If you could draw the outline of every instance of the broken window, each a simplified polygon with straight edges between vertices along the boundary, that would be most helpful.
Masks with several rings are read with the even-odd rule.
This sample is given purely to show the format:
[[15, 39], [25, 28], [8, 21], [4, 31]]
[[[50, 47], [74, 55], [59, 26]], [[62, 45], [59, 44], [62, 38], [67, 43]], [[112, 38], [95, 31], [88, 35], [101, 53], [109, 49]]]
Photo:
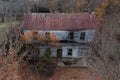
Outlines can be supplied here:
[[80, 36], [80, 40], [85, 40], [85, 32], [81, 32]]
[[74, 34], [75, 33], [71, 32], [69, 34], [69, 39], [74, 39]]
[[69, 50], [68, 48], [68, 53], [67, 54], [68, 56], [72, 56], [72, 48], [70, 48]]

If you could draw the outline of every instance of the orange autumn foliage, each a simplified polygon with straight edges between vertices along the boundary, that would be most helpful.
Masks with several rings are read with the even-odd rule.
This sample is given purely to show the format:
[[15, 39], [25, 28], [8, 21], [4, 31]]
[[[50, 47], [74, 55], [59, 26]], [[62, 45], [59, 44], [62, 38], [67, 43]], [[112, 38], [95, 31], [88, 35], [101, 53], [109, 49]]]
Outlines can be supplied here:
[[107, 0], [106, 1], [102, 3], [100, 8], [96, 8], [95, 11], [97, 18], [98, 21], [101, 22], [106, 8], [109, 4], [109, 1]]
[[107, 0], [101, 4], [101, 6], [104, 10], [109, 4], [109, 1]]
[[104, 10], [100, 8], [96, 8], [95, 12], [96, 10], [96, 16], [98, 21], [101, 22], [102, 21], [103, 13], [104, 15]]
[[25, 41], [29, 40], [33, 35], [33, 31], [30, 31], [28, 32], [24, 35], [21, 34], [21, 38]]
[[25, 41], [27, 41], [34, 38], [35, 39], [40, 40], [44, 37], [40, 34], [37, 34], [36, 31], [30, 31], [28, 32], [24, 35], [21, 34], [21, 38]]
[[60, 46], [60, 45], [59, 41], [54, 33], [50, 33], [50, 38], [52, 42], [53, 46], [54, 45]]
[[102, 4], [101, 2], [101, 6], [96, 8], [95, 11], [98, 22], [101, 22], [103, 18], [103, 15], [105, 15], [105, 11], [110, 11], [107, 13], [119, 13], [120, 11], [119, 7], [120, 3], [120, 0], [105, 0]]
[[52, 45], [60, 46], [59, 40], [57, 38], [55, 34], [51, 32], [50, 35], [46, 35], [48, 36], [39, 34], [35, 31], [30, 31], [28, 32], [24, 35], [21, 34], [21, 37], [23, 41], [35, 40], [40, 41], [45, 41], [43, 40], [51, 41]]

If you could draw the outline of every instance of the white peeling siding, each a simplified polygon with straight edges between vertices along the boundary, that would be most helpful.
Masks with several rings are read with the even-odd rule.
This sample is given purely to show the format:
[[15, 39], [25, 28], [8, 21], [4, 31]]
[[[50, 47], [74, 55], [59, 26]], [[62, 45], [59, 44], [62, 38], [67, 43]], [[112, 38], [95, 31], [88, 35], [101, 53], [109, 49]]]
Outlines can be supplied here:
[[62, 47], [62, 57], [67, 57], [67, 48], [66, 47]]
[[[62, 48], [62, 57], [76, 58], [83, 57], [81, 56], [86, 55], [86, 51], [80, 49], [82, 48], [79, 46], [64, 46], [60, 48]], [[49, 48], [51, 49], [51, 56], [53, 57], [57, 57], [57, 49], [59, 48], [53, 47]], [[40, 56], [44, 56], [45, 51], [47, 47], [39, 47], [40, 49]], [[68, 56], [68, 50], [69, 48], [72, 49], [72, 56]]]
[[[78, 42], [89, 41], [91, 42], [92, 41], [94, 36], [95, 30], [82, 30], [80, 31], [74, 31], [74, 40]], [[50, 32], [51, 34], [51, 32], [55, 33], [56, 36], [58, 40], [64, 40], [68, 39], [69, 33], [71, 31], [59, 31], [51, 30], [53, 31], [49, 30], [38, 30], [40, 31], [35, 30], [40, 34], [45, 35], [46, 32]], [[85, 40], [80, 40], [80, 36], [81, 32], [85, 32]], [[24, 34], [25, 34], [29, 31], [31, 30], [24, 30]]]
[[77, 59], [78, 55], [78, 47], [73, 47], [73, 57], [76, 57]]
[[95, 32], [95, 30], [91, 30], [93, 31], [88, 31], [87, 35], [87, 39], [89, 42], [93, 41], [94, 36]]
[[[62, 48], [62, 57], [65, 57], [78, 58], [83, 54], [85, 53], [81, 53], [81, 49], [80, 46], [75, 46], [69, 45], [69, 47], [66, 43], [65, 46], [60, 47]], [[85, 43], [86, 41], [91, 42], [93, 40], [94, 36], [95, 30], [82, 30], [80, 31], [74, 31], [74, 40], [77, 42], [84, 42], [82, 41], [84, 40], [80, 40], [80, 36], [81, 32], [85, 32], [85, 41], [84, 39]], [[53, 31], [49, 30], [44, 30], [46, 31], [42, 30], [38, 30], [40, 31], [35, 30], [40, 34], [45, 35], [46, 32], [50, 32], [51, 34], [51, 32], [55, 33], [57, 38], [59, 39], [57, 40], [64, 40], [68, 39], [69, 33], [71, 31], [61, 31], [51, 30]], [[57, 57], [57, 47], [51, 47], [51, 56]], [[45, 52], [47, 46], [45, 47], [40, 47], [40, 56], [43, 56]], [[68, 49], [68, 48], [72, 48], [72, 56], [68, 56], [68, 51], [67, 53]], [[24, 30], [24, 34], [25, 34], [29, 31], [31, 30]]]

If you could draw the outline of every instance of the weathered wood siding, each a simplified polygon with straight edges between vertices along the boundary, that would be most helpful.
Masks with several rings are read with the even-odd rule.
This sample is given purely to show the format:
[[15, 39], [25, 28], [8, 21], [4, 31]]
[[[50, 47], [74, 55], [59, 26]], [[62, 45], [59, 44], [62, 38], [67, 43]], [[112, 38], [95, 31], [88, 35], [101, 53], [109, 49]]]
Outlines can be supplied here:
[[[68, 57], [69, 58], [79, 58], [85, 55], [87, 55], [87, 54], [90, 50], [89, 46], [83, 45], [79, 45], [78, 43], [85, 42], [92, 42], [94, 36], [95, 30], [84, 30], [80, 31], [74, 31], [74, 39], [77, 43], [74, 44], [75, 43], [64, 43], [63, 45], [63, 42], [61, 46], [62, 52], [62, 57], [64, 58]], [[46, 30], [44, 31], [36, 31], [40, 34], [45, 35], [46, 32], [51, 32], [49, 33], [53, 32], [56, 36], [58, 40], [66, 40], [70, 37], [69, 36], [70, 31], [56, 31]], [[57, 57], [57, 49], [59, 48], [55, 47], [50, 47], [51, 51], [51, 56], [56, 57]], [[39, 48], [40, 52], [40, 56], [43, 56], [47, 47], [48, 46], [40, 46]], [[85, 32], [85, 40], [80, 40], [80, 34], [83, 32]], [[72, 54], [70, 57], [68, 54], [68, 49], [72, 49]], [[24, 30], [24, 34], [25, 34], [30, 30]]]
[[[90, 48], [89, 48], [85, 50], [82, 49], [84, 48], [80, 46], [63, 46], [61, 47], [62, 51], [62, 57], [64, 58], [68, 57], [66, 58], [78, 58], [82, 57], [89, 54], [88, 53], [87, 51], [90, 51]], [[60, 48], [54, 47], [50, 47], [51, 51], [51, 56], [53, 57], [57, 57], [57, 49], [61, 49]], [[40, 52], [40, 56], [44, 56], [44, 55], [46, 48], [49, 48], [47, 47], [39, 47]], [[72, 49], [72, 54], [70, 57], [68, 54], [68, 49]], [[85, 48], [86, 48], [88, 47], [83, 47]]]
[[94, 36], [95, 30], [84, 30], [80, 31], [75, 31], [74, 34], [74, 40], [78, 42], [82, 42], [84, 40], [80, 40], [80, 36], [82, 35], [79, 35], [83, 32], [85, 32], [85, 40], [84, 41], [92, 42], [90, 41], [92, 41]]
[[[94, 36], [95, 30], [82, 30], [80, 31], [74, 31], [74, 40], [77, 42], [89, 41], [90, 43], [92, 41]], [[36, 31], [40, 34], [45, 35], [46, 32], [51, 32], [49, 33], [53, 32], [56, 36], [58, 40], [67, 40], [69, 37], [69, 33], [72, 31], [58, 31], [54, 30], [56, 31], [52, 30], [47, 30], [41, 31], [43, 30], [38, 30]], [[80, 34], [81, 32], [85, 32], [85, 40], [80, 40]], [[24, 34], [25, 34], [30, 30], [24, 30]]]

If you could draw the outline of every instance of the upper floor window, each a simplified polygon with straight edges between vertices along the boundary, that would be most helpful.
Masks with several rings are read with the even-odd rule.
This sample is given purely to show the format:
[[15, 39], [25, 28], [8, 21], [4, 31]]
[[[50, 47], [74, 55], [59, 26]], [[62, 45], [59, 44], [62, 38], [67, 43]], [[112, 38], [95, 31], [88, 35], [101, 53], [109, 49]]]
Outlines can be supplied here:
[[74, 39], [74, 34], [75, 33], [71, 32], [69, 34], [69, 39]]
[[80, 40], [85, 40], [85, 32], [81, 32], [80, 35]]
[[67, 54], [68, 56], [72, 56], [72, 48], [69, 48]]

